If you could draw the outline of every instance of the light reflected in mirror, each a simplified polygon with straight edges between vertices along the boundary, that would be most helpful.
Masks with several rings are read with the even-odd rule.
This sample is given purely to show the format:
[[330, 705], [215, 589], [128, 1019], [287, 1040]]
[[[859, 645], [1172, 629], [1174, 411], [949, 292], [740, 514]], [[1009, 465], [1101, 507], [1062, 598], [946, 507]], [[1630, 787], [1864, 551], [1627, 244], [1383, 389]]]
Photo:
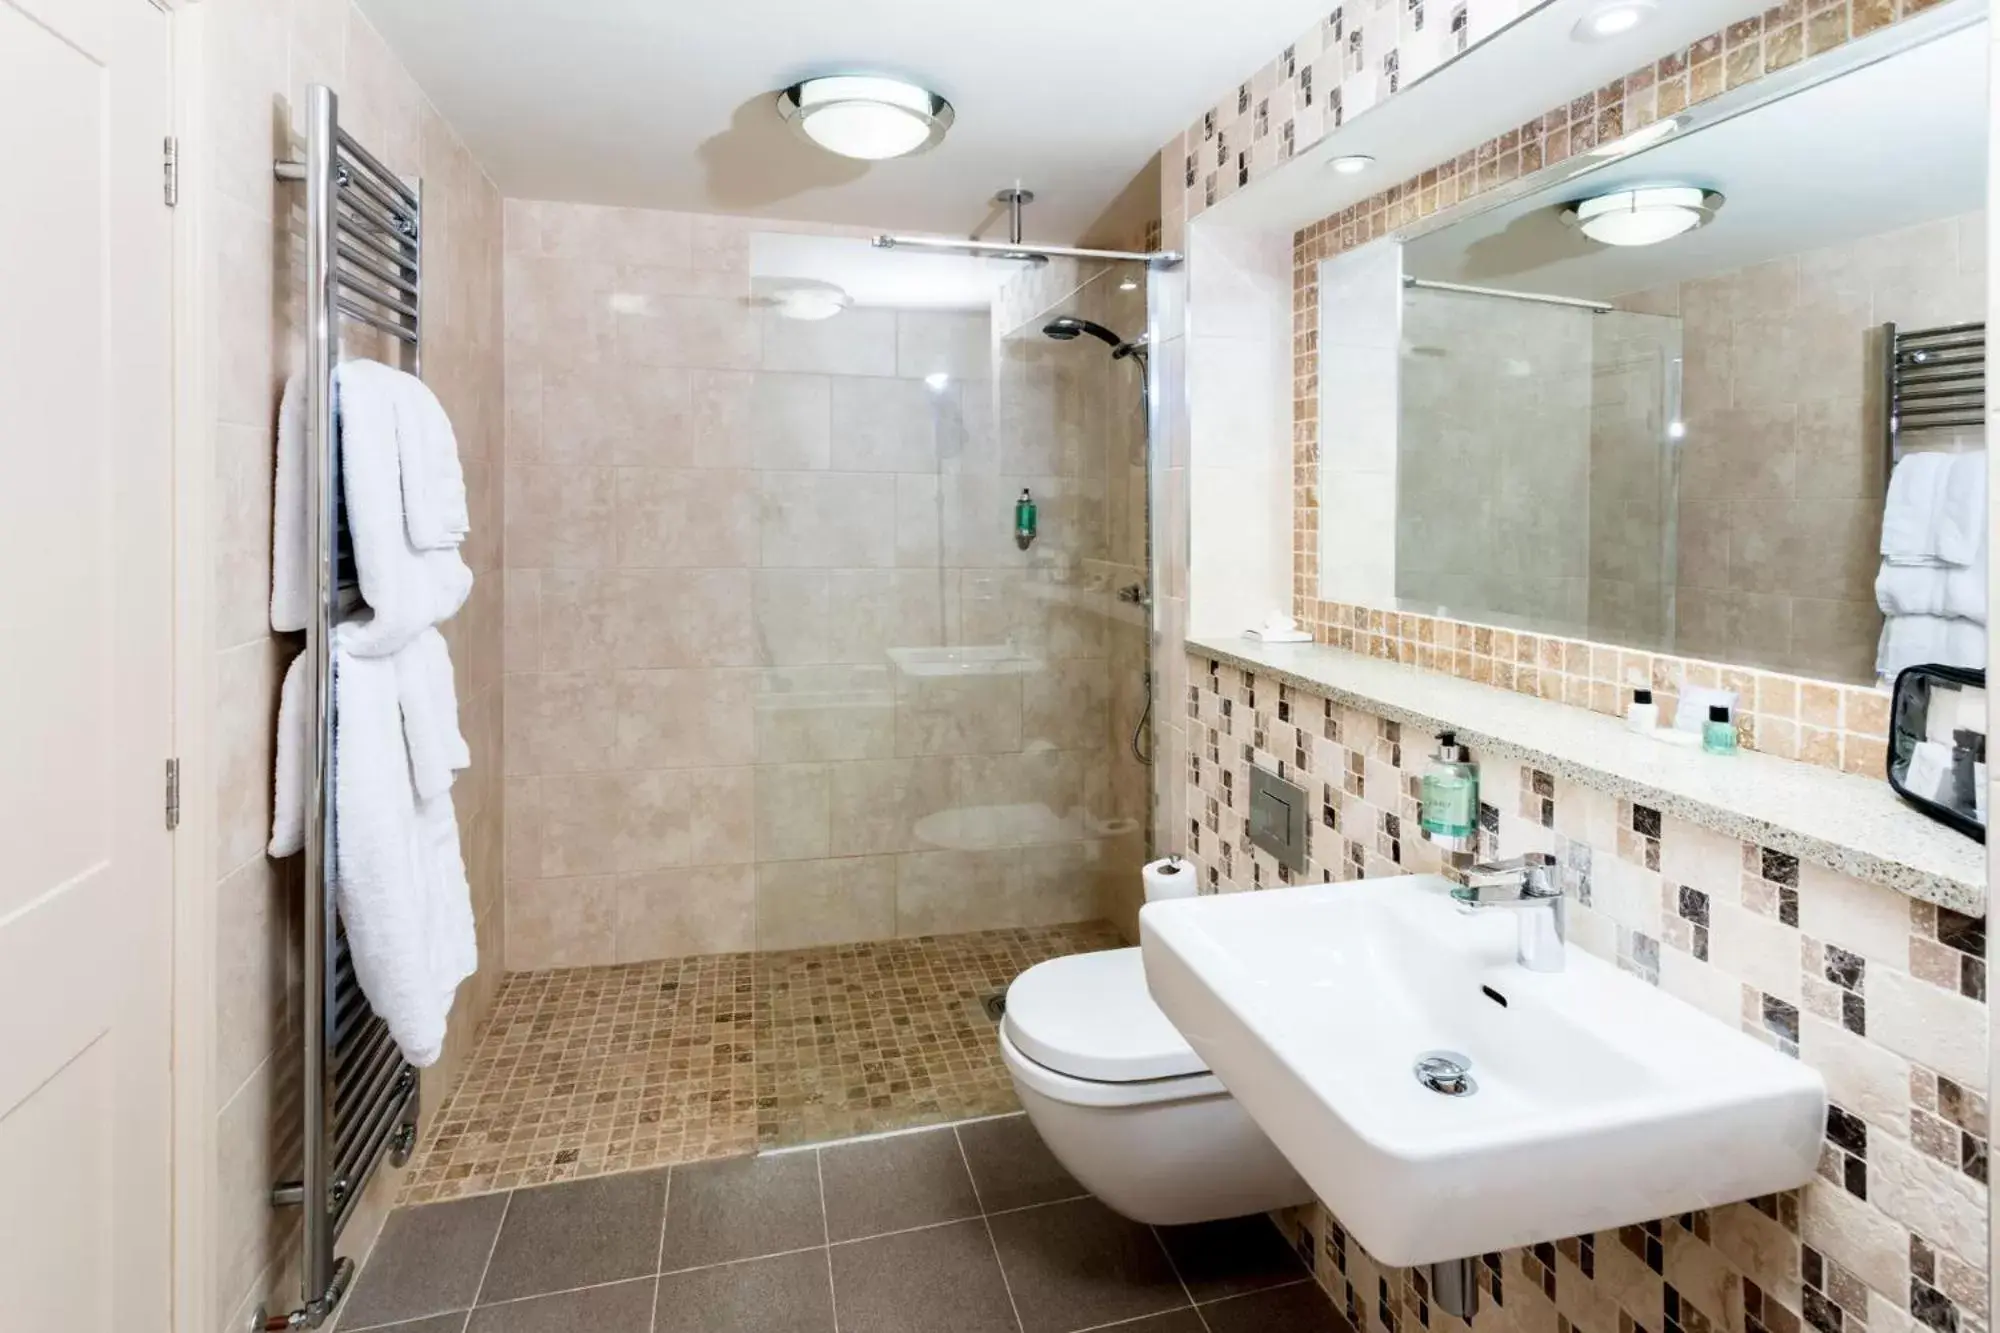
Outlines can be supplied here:
[[[1877, 595], [1891, 455], [1970, 454], [1982, 479], [1988, 29], [1979, 22], [1709, 125], [1687, 125], [1638, 153], [1404, 239], [1392, 238], [1324, 262], [1320, 274], [1322, 597], [1860, 683], [1916, 660], [1984, 667], [1984, 597], [1945, 596], [1948, 567], [1912, 577], [1916, 592]], [[1663, 235], [1656, 244], [1607, 244], [1586, 236], [1571, 213], [1580, 201], [1626, 191], [1694, 214], [1614, 219], [1614, 240]], [[1904, 393], [1900, 436], [1890, 440], [1887, 324], [1905, 335], [1945, 328]], [[1685, 199], [1649, 194], [1659, 186], [1695, 187]], [[1946, 558], [1915, 552], [1910, 563], [1948, 565]], [[1886, 640], [1881, 599], [1897, 612]]]

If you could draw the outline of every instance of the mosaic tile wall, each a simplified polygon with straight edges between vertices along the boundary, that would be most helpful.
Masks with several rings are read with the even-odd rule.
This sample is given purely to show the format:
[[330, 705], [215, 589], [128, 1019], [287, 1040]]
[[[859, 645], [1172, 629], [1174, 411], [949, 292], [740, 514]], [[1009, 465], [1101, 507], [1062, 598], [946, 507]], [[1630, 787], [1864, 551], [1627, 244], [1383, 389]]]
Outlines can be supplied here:
[[[1481, 855], [1551, 852], [1562, 866], [1574, 942], [1822, 1072], [1831, 1102], [1818, 1179], [1799, 1191], [1486, 1257], [1479, 1333], [1830, 1333], [1983, 1332], [1987, 1327], [1987, 1035], [1985, 924], [1528, 768], [1495, 764], [1481, 770]], [[1419, 772], [1435, 738], [1196, 655], [1179, 708], [1191, 735], [1184, 838], [1210, 893], [1271, 888], [1294, 878], [1246, 840], [1243, 797], [1252, 763], [1303, 784], [1317, 800], [1306, 879], [1328, 881], [1454, 869], [1417, 831]], [[1377, 1264], [1324, 1207], [1307, 1206], [1284, 1219], [1320, 1279], [1362, 1333], [1465, 1328], [1432, 1306], [1422, 1273]]]
[[[1497, 663], [1480, 677], [1480, 654], [1458, 640], [1505, 633], [1452, 621], [1387, 614], [1311, 596], [1319, 586], [1318, 263], [1723, 92], [1932, 7], [1939, 0], [1788, 0], [1653, 62], [1297, 233], [1294, 250], [1294, 613], [1324, 641], [1614, 713], [1621, 708], [1620, 686], [1631, 683], [1622, 667], [1608, 670], [1614, 649], [1572, 640], [1542, 639], [1537, 670], [1508, 679]], [[1681, 680], [1732, 677], [1744, 680], [1757, 709], [1745, 718], [1743, 741], [1751, 748], [1852, 772], [1878, 772], [1887, 723], [1883, 694], [1869, 687], [1837, 686], [1690, 658], [1654, 656], [1657, 687], [1675, 690]], [[1454, 651], [1425, 658], [1426, 635], [1449, 634]], [[1551, 664], [1565, 677], [1559, 684], [1543, 677]], [[1809, 689], [1816, 703], [1808, 715], [1802, 701]]]

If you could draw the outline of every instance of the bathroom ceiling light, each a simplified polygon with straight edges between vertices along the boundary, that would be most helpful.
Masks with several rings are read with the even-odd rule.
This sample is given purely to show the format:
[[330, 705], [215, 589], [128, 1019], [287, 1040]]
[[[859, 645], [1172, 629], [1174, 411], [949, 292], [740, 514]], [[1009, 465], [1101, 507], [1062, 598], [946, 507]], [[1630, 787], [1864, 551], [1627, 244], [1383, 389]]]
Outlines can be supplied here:
[[950, 378], [948, 373], [940, 371], [930, 373], [924, 376], [924, 384], [933, 392], [941, 393], [949, 386]]
[[883, 160], [917, 153], [938, 143], [953, 123], [954, 111], [943, 97], [903, 80], [879, 76], [839, 75], [805, 80], [778, 93], [779, 113], [812, 143], [840, 155], [863, 160]]
[[1652, 17], [1657, 8], [1657, 0], [1605, 0], [1592, 8], [1572, 29], [1572, 39], [1583, 42], [1594, 42], [1608, 40], [1630, 32]]
[[834, 284], [811, 280], [799, 280], [769, 293], [768, 301], [781, 317], [793, 320], [815, 322], [832, 318], [849, 307], [852, 299], [847, 292]]
[[1724, 202], [1722, 194], [1689, 186], [1668, 186], [1619, 191], [1583, 200], [1562, 210], [1564, 220], [1578, 227], [1588, 238], [1612, 246], [1642, 246], [1660, 243], [1709, 223]]
[[1327, 164], [1328, 168], [1339, 175], [1355, 175], [1364, 172], [1374, 165], [1375, 159], [1371, 156], [1363, 154], [1353, 154], [1333, 157]]
[[1605, 159], [1626, 156], [1655, 145], [1676, 133], [1680, 127], [1680, 119], [1671, 117], [1650, 124], [1622, 137], [1592, 148], [1586, 155], [1592, 158]]

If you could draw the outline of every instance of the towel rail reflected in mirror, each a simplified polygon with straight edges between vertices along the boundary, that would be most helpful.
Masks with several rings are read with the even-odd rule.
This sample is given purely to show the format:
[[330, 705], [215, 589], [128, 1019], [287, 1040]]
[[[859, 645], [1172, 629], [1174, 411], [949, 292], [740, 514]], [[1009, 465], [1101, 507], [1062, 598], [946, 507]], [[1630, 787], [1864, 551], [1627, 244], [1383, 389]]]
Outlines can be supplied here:
[[1902, 436], [1907, 432], [1943, 429], [1968, 430], [1984, 427], [1986, 403], [1985, 384], [1986, 327], [1983, 321], [1920, 329], [1900, 329], [1894, 322], [1882, 325], [1885, 404], [1884, 477], [1893, 473]]
[[311, 698], [304, 808], [300, 1175], [273, 1187], [273, 1206], [303, 1208], [301, 1302], [296, 1310], [258, 1321], [269, 1330], [320, 1327], [338, 1306], [353, 1276], [354, 1262], [336, 1255], [337, 1240], [368, 1181], [385, 1157], [401, 1162], [415, 1143], [419, 1079], [360, 990], [331, 890], [335, 808], [330, 762], [334, 740], [332, 632], [346, 589], [356, 583], [341, 494], [333, 383], [345, 325], [362, 325], [387, 337], [411, 374], [422, 375], [422, 185], [398, 177], [339, 126], [337, 96], [324, 85], [307, 88], [303, 160], [277, 162], [276, 177], [303, 186], [305, 305], [305, 527], [314, 591], [305, 631]]

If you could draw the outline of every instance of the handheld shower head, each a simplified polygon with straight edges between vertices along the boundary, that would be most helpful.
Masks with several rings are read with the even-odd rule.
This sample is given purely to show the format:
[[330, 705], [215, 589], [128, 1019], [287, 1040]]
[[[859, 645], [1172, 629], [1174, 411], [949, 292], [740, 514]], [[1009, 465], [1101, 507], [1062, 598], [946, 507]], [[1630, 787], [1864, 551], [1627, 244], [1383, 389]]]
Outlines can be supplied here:
[[1092, 321], [1072, 316], [1061, 316], [1052, 321], [1043, 328], [1044, 335], [1057, 341], [1071, 341], [1083, 334], [1087, 334], [1104, 342], [1115, 349], [1123, 345], [1123, 340], [1110, 330]]

